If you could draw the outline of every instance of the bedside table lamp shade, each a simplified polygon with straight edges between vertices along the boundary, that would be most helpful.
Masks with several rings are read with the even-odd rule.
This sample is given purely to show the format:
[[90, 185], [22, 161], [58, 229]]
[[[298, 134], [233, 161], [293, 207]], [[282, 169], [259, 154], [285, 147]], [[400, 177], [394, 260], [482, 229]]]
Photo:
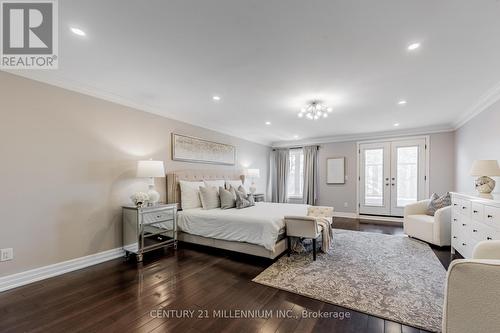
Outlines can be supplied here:
[[160, 194], [155, 190], [154, 181], [154, 177], [165, 177], [165, 172], [164, 165], [163, 161], [144, 160], [146, 161], [138, 161], [137, 166], [137, 178], [150, 178], [148, 194], [150, 198], [149, 202], [152, 204], [157, 204], [160, 198]]
[[471, 176], [475, 176], [478, 177], [475, 182], [476, 189], [479, 193], [488, 194], [492, 192], [495, 186], [495, 181], [487, 176], [500, 176], [500, 168], [498, 164], [497, 160], [475, 160], [470, 172]]
[[252, 194], [256, 192], [256, 187], [254, 181], [255, 178], [259, 178], [260, 176], [260, 169], [246, 169], [245, 172], [246, 177], [252, 178], [252, 183], [249, 189]]

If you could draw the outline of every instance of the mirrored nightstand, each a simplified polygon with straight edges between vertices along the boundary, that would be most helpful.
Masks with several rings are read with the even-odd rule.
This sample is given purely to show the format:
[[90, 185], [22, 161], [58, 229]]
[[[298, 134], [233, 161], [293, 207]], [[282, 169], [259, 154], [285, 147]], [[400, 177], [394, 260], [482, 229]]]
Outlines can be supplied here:
[[143, 254], [149, 251], [172, 246], [177, 250], [177, 231], [176, 210], [177, 208], [175, 204], [161, 204], [156, 206], [139, 208], [134, 206], [123, 206], [123, 245], [126, 252], [127, 256], [131, 253], [136, 254], [137, 261], [141, 262], [143, 258]]

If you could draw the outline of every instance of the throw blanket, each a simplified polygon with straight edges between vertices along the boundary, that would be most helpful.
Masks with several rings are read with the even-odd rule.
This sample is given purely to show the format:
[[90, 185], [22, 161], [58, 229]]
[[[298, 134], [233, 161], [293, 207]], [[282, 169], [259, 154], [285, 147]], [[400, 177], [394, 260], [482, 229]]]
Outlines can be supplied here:
[[328, 251], [331, 245], [332, 240], [333, 236], [333, 230], [330, 224], [331, 219], [320, 217], [316, 218], [318, 225], [322, 227], [322, 250], [325, 254]]

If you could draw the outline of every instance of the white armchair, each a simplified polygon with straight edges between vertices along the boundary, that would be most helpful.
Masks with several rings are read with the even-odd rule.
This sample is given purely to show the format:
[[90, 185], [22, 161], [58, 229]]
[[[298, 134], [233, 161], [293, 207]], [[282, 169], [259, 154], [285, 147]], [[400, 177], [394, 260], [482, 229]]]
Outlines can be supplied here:
[[473, 250], [473, 259], [456, 260], [452, 262], [448, 270], [444, 304], [442, 329], [443, 333], [497, 332], [500, 327], [500, 317], [498, 313], [498, 306], [500, 302], [500, 240], [480, 241]]
[[426, 199], [406, 206], [404, 210], [404, 220], [403, 225], [405, 234], [411, 237], [413, 237], [438, 246], [447, 246], [451, 244], [451, 206], [445, 207], [437, 210], [434, 216], [425, 215], [430, 200]]

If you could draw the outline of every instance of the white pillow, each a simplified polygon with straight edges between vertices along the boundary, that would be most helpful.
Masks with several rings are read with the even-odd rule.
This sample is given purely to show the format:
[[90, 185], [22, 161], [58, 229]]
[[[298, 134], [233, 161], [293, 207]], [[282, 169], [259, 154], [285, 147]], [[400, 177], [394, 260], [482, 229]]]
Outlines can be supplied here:
[[224, 187], [225, 185], [225, 180], [205, 180], [204, 183], [205, 183], [205, 187], [215, 187], [217, 191], [217, 194], [219, 191], [219, 187]]
[[199, 187], [204, 187], [205, 185], [203, 181], [183, 181], [179, 181], [181, 192], [181, 205], [182, 209], [198, 208], [202, 207], [200, 199]]
[[230, 189], [231, 185], [234, 189], [238, 189], [239, 186], [243, 186], [243, 182], [240, 180], [227, 180], [225, 181], [226, 189]]
[[218, 191], [219, 190], [214, 187], [201, 187], [199, 188], [201, 201], [204, 210], [219, 208], [221, 207], [219, 195]]

